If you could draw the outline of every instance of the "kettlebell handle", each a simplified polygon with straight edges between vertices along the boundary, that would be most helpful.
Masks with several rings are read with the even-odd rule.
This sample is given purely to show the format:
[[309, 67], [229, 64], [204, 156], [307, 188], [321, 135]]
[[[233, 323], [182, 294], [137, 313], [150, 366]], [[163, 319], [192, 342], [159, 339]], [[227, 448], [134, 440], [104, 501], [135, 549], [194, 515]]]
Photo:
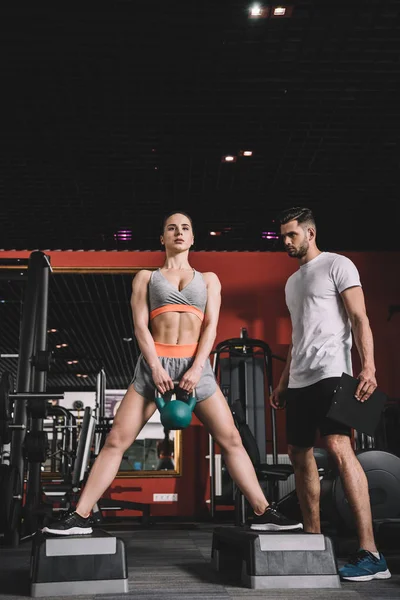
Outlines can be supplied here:
[[[190, 395], [188, 396], [188, 400], [189, 402], [192, 398], [196, 398], [196, 389], [194, 388], [190, 393]], [[161, 398], [165, 401], [163, 398], [163, 396], [156, 387], [155, 392], [155, 398]], [[179, 381], [177, 380], [173, 380], [174, 388], [179, 387]], [[172, 390], [169, 390], [169, 392], [172, 392]]]

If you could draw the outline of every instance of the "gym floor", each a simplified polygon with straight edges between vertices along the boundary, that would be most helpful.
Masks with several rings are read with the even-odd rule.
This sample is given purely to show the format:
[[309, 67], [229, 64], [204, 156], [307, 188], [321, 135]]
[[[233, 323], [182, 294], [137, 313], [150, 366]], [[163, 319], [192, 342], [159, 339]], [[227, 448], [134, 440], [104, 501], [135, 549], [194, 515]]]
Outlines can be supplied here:
[[[93, 598], [127, 598], [146, 600], [236, 600], [248, 598], [327, 600], [347, 600], [370, 599], [400, 600], [400, 550], [384, 552], [392, 575], [392, 579], [362, 583], [342, 583], [341, 589], [252, 590], [241, 586], [239, 573], [215, 573], [210, 564], [213, 523], [173, 523], [157, 524], [148, 529], [143, 529], [135, 522], [121, 522], [105, 524], [101, 528], [124, 540], [127, 550], [129, 574], [129, 594], [87, 595], [78, 597], [89, 600]], [[30, 596], [29, 573], [31, 542], [24, 542], [16, 549], [0, 547], [0, 600], [21, 600]], [[348, 552], [354, 550], [355, 539], [333, 539], [339, 566], [344, 563]], [[72, 597], [58, 596], [59, 600]]]

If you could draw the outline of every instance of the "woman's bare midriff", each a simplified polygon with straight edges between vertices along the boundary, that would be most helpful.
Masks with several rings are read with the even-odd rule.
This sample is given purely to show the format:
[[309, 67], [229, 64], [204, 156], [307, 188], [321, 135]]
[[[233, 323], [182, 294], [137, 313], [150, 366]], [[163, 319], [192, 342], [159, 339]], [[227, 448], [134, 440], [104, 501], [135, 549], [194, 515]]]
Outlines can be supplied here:
[[160, 314], [151, 321], [150, 328], [154, 341], [158, 343], [184, 345], [197, 343], [199, 339], [201, 330], [202, 323], [196, 315], [188, 313], [169, 312]]

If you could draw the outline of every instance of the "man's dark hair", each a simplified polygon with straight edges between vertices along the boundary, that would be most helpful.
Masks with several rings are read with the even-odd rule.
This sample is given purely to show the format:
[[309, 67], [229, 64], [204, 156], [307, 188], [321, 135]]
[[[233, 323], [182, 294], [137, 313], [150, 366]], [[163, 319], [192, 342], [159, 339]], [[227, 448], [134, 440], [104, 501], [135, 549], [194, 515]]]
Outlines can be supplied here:
[[170, 217], [175, 214], [180, 214], [184, 216], [188, 219], [193, 231], [193, 222], [191, 217], [185, 211], [179, 210], [173, 210], [164, 216], [162, 227], [162, 232], [164, 232], [166, 222], [169, 218]]
[[305, 207], [292, 207], [282, 211], [277, 217], [277, 222], [281, 225], [285, 224], [296, 219], [299, 224], [307, 223], [308, 224], [312, 224], [315, 229], [316, 227], [315, 219], [312, 212], [309, 208]]

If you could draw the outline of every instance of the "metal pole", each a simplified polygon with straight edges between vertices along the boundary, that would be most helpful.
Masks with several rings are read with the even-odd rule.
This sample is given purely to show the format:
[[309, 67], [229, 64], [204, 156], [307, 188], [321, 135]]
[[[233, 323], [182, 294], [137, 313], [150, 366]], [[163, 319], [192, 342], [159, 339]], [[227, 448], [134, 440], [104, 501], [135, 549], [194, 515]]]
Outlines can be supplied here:
[[97, 373], [96, 382], [96, 417], [99, 423], [105, 416], [105, 404], [106, 382], [106, 375], [103, 368]]
[[[209, 435], [209, 462], [210, 484], [210, 515], [213, 520], [216, 512], [216, 496], [215, 498], [216, 491], [215, 478], [216, 474], [215, 455], [215, 450], [214, 441], [211, 435]], [[216, 377], [219, 363], [219, 355], [217, 351], [214, 355], [213, 370]]]
[[[41, 265], [41, 270], [38, 275], [38, 298], [36, 314], [35, 331], [34, 356], [38, 356], [39, 352], [47, 350], [47, 325], [48, 303], [49, 265], [48, 259], [44, 256]], [[26, 508], [24, 518], [24, 535], [29, 535], [35, 532], [38, 526], [38, 518], [37, 511], [31, 510], [39, 507], [41, 503], [41, 463], [38, 462], [28, 463], [27, 472], [26, 499], [25, 504]], [[36, 369], [32, 363], [32, 379], [31, 388], [33, 392], [44, 392], [46, 388], [47, 372]], [[35, 432], [43, 431], [43, 418], [31, 418], [30, 431]]]
[[[271, 423], [272, 445], [272, 454], [273, 464], [278, 464], [277, 432], [276, 419], [276, 410], [270, 405]], [[266, 367], [268, 390], [269, 397], [271, 397], [273, 390], [273, 382], [272, 359], [272, 355], [269, 351], [265, 349], [264, 355], [265, 359]]]
[[[40, 272], [46, 258], [42, 252], [36, 251], [30, 254], [28, 265], [28, 273], [27, 284], [24, 297], [23, 311], [20, 334], [19, 353], [16, 387], [16, 392], [29, 392], [31, 384], [31, 360], [34, 348], [36, 315], [38, 300], [38, 281]], [[24, 478], [24, 462], [22, 449], [27, 423], [26, 400], [15, 401], [13, 413], [13, 424], [24, 425], [25, 429], [17, 429], [12, 432], [10, 466], [18, 471], [20, 482], [20, 490], [23, 490]], [[9, 529], [6, 533], [6, 542], [15, 548], [19, 543], [19, 527], [12, 530], [10, 525]], [[15, 500], [14, 513], [14, 525], [21, 522], [22, 497]]]
[[106, 375], [104, 370], [103, 367], [100, 371], [101, 390], [100, 399], [100, 408], [99, 406], [100, 417], [103, 418], [105, 417], [105, 406], [106, 384]]

